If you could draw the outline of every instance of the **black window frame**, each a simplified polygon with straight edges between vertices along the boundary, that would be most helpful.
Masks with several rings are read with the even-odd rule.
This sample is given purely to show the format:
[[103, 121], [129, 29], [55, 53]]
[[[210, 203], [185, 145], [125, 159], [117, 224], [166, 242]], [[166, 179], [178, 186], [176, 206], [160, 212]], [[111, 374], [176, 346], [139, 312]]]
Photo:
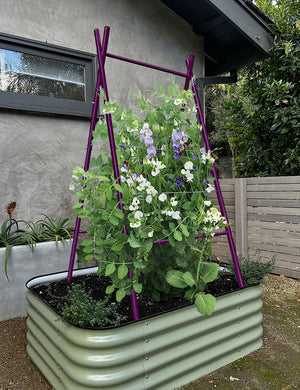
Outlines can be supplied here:
[[80, 101], [68, 99], [55, 98], [51, 97], [4, 91], [0, 91], [0, 109], [8, 109], [26, 111], [38, 113], [54, 114], [90, 118], [92, 111], [97, 72], [97, 58], [96, 54], [81, 51], [47, 43], [3, 33], [0, 33], [0, 48], [9, 50], [22, 52], [52, 59], [75, 63], [85, 66], [85, 77], [86, 101]]

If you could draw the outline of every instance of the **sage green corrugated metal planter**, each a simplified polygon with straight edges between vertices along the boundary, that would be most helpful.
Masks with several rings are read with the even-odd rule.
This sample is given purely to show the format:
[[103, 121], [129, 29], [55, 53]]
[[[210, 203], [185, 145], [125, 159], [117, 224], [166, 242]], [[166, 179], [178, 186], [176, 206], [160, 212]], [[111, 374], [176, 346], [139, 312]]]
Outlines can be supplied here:
[[[28, 342], [27, 353], [56, 390], [86, 390], [90, 389], [121, 390], [141, 390], [145, 389], [170, 390], [185, 384], [246, 355], [260, 348], [262, 343], [261, 287], [255, 286], [218, 297], [214, 314], [207, 317], [199, 314], [194, 306], [190, 306], [123, 326], [102, 330], [81, 329], [68, 324], [64, 321], [38, 297], [29, 291], [27, 295], [28, 305]], [[66, 278], [66, 272], [30, 280], [27, 285], [29, 287], [56, 279]], [[77, 270], [74, 274], [86, 273], [86, 270]]]

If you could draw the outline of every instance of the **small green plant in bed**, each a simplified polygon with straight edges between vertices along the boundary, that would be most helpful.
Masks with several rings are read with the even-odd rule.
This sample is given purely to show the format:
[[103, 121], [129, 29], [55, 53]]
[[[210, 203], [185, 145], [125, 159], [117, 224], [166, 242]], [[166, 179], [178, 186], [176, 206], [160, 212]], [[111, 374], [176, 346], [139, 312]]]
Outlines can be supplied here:
[[[246, 286], [251, 286], [256, 285], [262, 283], [265, 276], [271, 272], [274, 268], [276, 258], [274, 255], [271, 260], [263, 263], [262, 258], [257, 252], [253, 257], [249, 256], [245, 257], [239, 256], [239, 262], [241, 271], [245, 285]], [[232, 259], [227, 267], [233, 272], [231, 273], [235, 274]]]
[[66, 296], [64, 298], [64, 304], [59, 305], [59, 310], [61, 310], [62, 317], [68, 322], [75, 326], [86, 328], [89, 327], [102, 327], [115, 326], [119, 325], [121, 321], [127, 318], [117, 313], [118, 304], [109, 303], [109, 296], [102, 300], [95, 300], [91, 295], [91, 291], [86, 292], [84, 281], [82, 284], [77, 284], [73, 283], [67, 287], [68, 291]]

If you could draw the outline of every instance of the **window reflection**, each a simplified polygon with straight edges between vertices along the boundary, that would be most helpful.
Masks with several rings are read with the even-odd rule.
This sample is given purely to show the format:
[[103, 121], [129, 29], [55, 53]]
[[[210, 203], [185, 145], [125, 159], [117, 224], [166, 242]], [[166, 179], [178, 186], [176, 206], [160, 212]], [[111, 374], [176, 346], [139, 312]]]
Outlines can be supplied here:
[[40, 56], [0, 48], [0, 91], [4, 91], [51, 97], [55, 98], [76, 100], [79, 101], [86, 101], [85, 80], [85, 66], [78, 64], [57, 60]]

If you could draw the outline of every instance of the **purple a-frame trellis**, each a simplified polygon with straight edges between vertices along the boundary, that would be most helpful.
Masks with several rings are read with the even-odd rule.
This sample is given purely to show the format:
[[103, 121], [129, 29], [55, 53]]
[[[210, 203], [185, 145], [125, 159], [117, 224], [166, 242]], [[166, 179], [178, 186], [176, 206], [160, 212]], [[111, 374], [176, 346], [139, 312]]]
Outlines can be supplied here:
[[[127, 58], [108, 53], [107, 49], [110, 29], [107, 25], [104, 29], [102, 44], [98, 28], [94, 30], [98, 61], [99, 67], [95, 91], [94, 101], [88, 139], [84, 170], [87, 171], [89, 167], [92, 149], [93, 131], [95, 130], [99, 105], [99, 96], [100, 86], [103, 90], [105, 95], [105, 100], [109, 101], [105, 70], [105, 61], [107, 57], [123, 61], [150, 68], [185, 78], [185, 82], [184, 89], [187, 90], [193, 77], [193, 72], [194, 56], [192, 55], [186, 60], [187, 74]], [[115, 179], [117, 184], [121, 184], [114, 137], [111, 114], [105, 114], [108, 131], [110, 149]], [[244, 286], [230, 226], [226, 226], [225, 231], [215, 233], [216, 236], [223, 235], [227, 236], [239, 287], [243, 288]], [[206, 150], [210, 150], [210, 146], [199, 99], [198, 93], [194, 81], [192, 81], [192, 89], [193, 93], [199, 120], [202, 127], [202, 134]], [[66, 279], [70, 282], [72, 278], [77, 242], [79, 234], [84, 232], [80, 230], [80, 225], [81, 219], [77, 217], [76, 222], [72, 247], [69, 265], [68, 278]], [[214, 183], [222, 216], [228, 221], [227, 214], [219, 182], [216, 170], [214, 163], [212, 174], [215, 179]], [[133, 289], [131, 295], [131, 302], [134, 320], [138, 320], [139, 316], [137, 302], [137, 298]], [[121, 201], [122, 197], [121, 193], [117, 192], [120, 210], [124, 213], [124, 209]], [[154, 242], [154, 244], [167, 243], [168, 239]], [[127, 229], [124, 225], [122, 232], [127, 235]], [[130, 272], [127, 277], [133, 277]], [[202, 237], [199, 234], [196, 238]], [[84, 201], [80, 200], [81, 204]]]

